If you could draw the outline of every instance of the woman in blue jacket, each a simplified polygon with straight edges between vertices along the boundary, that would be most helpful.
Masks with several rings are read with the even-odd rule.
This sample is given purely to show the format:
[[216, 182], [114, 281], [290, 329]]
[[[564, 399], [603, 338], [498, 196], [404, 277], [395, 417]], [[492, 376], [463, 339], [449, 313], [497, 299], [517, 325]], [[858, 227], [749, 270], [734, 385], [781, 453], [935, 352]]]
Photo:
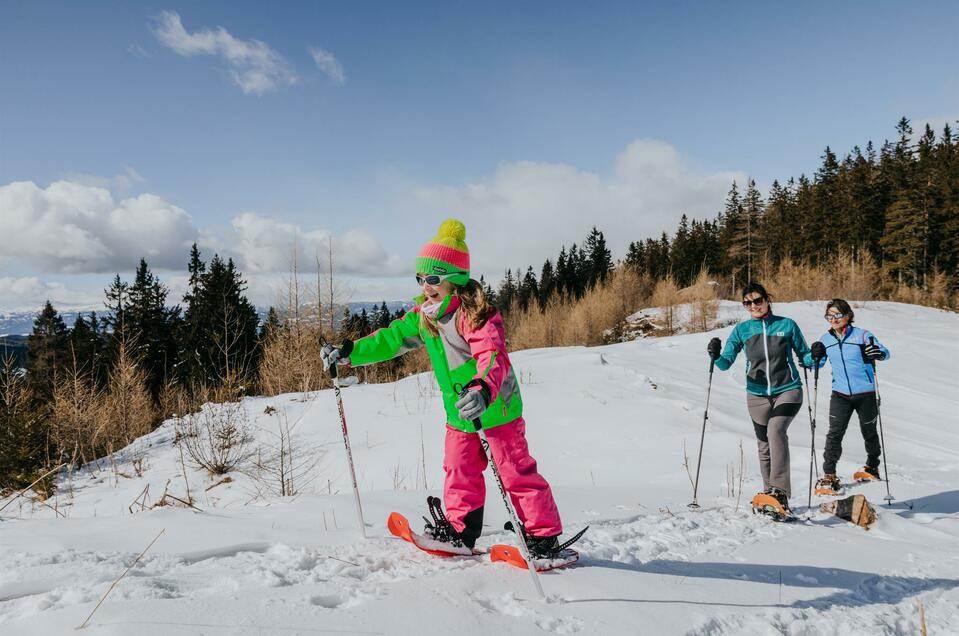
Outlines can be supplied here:
[[719, 338], [713, 338], [708, 347], [708, 353], [715, 361], [715, 367], [722, 371], [729, 369], [741, 350], [746, 352], [746, 390], [747, 406], [757, 439], [759, 462], [765, 490], [753, 499], [753, 508], [758, 511], [769, 512], [762, 503], [772, 498], [779, 517], [785, 518], [791, 515], [788, 500], [791, 492], [789, 451], [787, 428], [800, 409], [803, 400], [801, 379], [793, 358], [794, 353], [804, 367], [813, 366], [810, 350], [796, 323], [791, 319], [773, 314], [769, 295], [763, 286], [757, 283], [750, 283], [742, 291], [743, 305], [751, 318], [735, 326], [721, 354]]
[[863, 471], [853, 477], [879, 480], [880, 439], [877, 430], [878, 409], [874, 362], [889, 359], [891, 353], [869, 331], [853, 326], [854, 313], [847, 301], [836, 298], [826, 305], [825, 317], [831, 327], [821, 340], [813, 344], [813, 355], [822, 367], [828, 357], [832, 371], [832, 392], [830, 400], [829, 428], [827, 433], [823, 464], [824, 475], [817, 485], [817, 494], [838, 494], [841, 490], [841, 484], [836, 474], [836, 465], [842, 453], [842, 440], [853, 412], [857, 412], [865, 446], [867, 459]]

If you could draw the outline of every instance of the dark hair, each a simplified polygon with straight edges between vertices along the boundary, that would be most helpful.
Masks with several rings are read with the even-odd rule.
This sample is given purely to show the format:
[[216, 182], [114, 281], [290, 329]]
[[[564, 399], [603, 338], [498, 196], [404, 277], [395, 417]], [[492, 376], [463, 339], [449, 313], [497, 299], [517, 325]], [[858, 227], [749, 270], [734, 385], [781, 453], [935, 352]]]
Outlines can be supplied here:
[[848, 302], [840, 298], [835, 298], [828, 302], [826, 308], [826, 313], [830, 308], [835, 308], [848, 317], [849, 319], [847, 324], [852, 324], [854, 321], [854, 312]]
[[762, 298], [768, 302], [770, 300], [770, 296], [764, 287], [760, 284], [756, 282], [751, 282], [742, 289], [742, 297], [745, 299], [747, 295], [755, 293], [760, 294]]

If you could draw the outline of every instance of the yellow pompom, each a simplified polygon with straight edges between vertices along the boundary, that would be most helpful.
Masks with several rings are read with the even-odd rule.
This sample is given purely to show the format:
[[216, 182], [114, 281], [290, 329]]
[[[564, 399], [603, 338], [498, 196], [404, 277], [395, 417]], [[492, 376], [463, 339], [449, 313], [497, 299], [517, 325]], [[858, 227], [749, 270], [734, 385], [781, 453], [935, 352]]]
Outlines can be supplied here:
[[466, 230], [465, 226], [461, 221], [454, 219], [447, 219], [440, 225], [437, 236], [439, 238], [450, 238], [457, 242], [464, 242], [466, 235]]

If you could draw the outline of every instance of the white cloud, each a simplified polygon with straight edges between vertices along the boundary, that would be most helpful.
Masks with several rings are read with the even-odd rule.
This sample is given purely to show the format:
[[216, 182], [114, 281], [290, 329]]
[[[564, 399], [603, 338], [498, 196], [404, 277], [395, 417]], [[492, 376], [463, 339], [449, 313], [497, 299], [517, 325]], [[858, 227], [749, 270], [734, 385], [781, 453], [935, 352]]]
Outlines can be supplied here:
[[594, 225], [603, 232], [615, 257], [623, 257], [629, 241], [658, 236], [662, 231], [673, 232], [683, 212], [693, 218], [713, 217], [720, 211], [732, 181], [744, 182], [745, 174], [738, 172], [720, 172], [702, 175], [693, 173], [673, 146], [661, 141], [642, 138], [629, 145], [616, 159], [612, 175], [605, 176], [566, 165], [525, 161], [500, 165], [491, 176], [463, 187], [421, 188], [416, 193], [417, 198], [440, 218], [444, 215], [461, 218], [467, 226], [474, 276], [484, 275], [497, 280], [505, 268], [530, 264], [538, 268], [546, 258], [554, 258], [561, 246], [581, 241]]
[[243, 271], [252, 274], [286, 272], [290, 270], [295, 244], [298, 270], [306, 272], [315, 272], [317, 255], [320, 260], [320, 270], [328, 270], [329, 247], [332, 240], [334, 270], [344, 276], [384, 277], [404, 273], [403, 260], [387, 252], [378, 239], [364, 229], [351, 229], [337, 236], [325, 229], [306, 229], [251, 212], [247, 212], [233, 218], [230, 231], [224, 239], [208, 239], [207, 245], [223, 254], [232, 255]]
[[149, 58], [151, 57], [148, 51], [143, 47], [139, 44], [135, 43], [131, 43], [127, 48], [128, 53], [136, 57], [143, 58]]
[[36, 277], [0, 277], [0, 307], [5, 311], [13, 312], [38, 310], [48, 299], [59, 310], [101, 310], [104, 298], [102, 289], [90, 290], [83, 290], [75, 288], [68, 288], [61, 282], [42, 281]]
[[192, 33], [187, 32], [178, 13], [164, 10], [155, 20], [153, 32], [160, 42], [182, 56], [211, 55], [221, 57], [227, 64], [231, 78], [245, 93], [261, 94], [277, 90], [281, 87], [295, 84], [299, 79], [285, 58], [260, 40], [242, 40], [235, 37], [222, 27], [198, 30]]
[[71, 173], [65, 176], [64, 180], [88, 186], [107, 189], [124, 192], [130, 191], [135, 187], [143, 184], [147, 181], [133, 168], [128, 166], [124, 168], [123, 172], [112, 177], [104, 177], [79, 173]]
[[58, 181], [44, 189], [31, 182], [14, 182], [0, 187], [0, 207], [4, 212], [4, 228], [11, 240], [0, 242], [0, 262], [14, 263], [20, 267], [50, 272], [73, 273], [126, 271], [132, 269], [140, 257], [146, 258], [153, 268], [182, 268], [190, 243], [196, 239], [197, 234], [188, 213], [154, 194], [144, 194], [116, 201], [110, 191], [105, 188], [69, 181]]
[[71, 181], [59, 181], [43, 188], [31, 182], [14, 182], [0, 187], [0, 210], [4, 210], [4, 227], [8, 235], [17, 239], [0, 242], [0, 264], [11, 265], [28, 272], [39, 271], [67, 274], [126, 272], [133, 270], [142, 256], [154, 270], [185, 270], [190, 244], [197, 241], [207, 259], [215, 252], [233, 258], [240, 270], [252, 274], [269, 274], [289, 271], [295, 241], [301, 272], [316, 271], [315, 258], [318, 254], [326, 271], [329, 245], [332, 240], [334, 269], [343, 276], [386, 277], [405, 272], [405, 261], [388, 253], [379, 240], [366, 230], [352, 229], [336, 235], [327, 229], [305, 228], [252, 212], [245, 212], [234, 218], [225, 230], [196, 228], [188, 213], [155, 194], [145, 193], [117, 200], [108, 188]]
[[328, 76], [337, 84], [344, 84], [346, 79], [344, 70], [341, 64], [332, 53], [316, 47], [310, 47], [308, 51], [319, 69], [323, 71]]

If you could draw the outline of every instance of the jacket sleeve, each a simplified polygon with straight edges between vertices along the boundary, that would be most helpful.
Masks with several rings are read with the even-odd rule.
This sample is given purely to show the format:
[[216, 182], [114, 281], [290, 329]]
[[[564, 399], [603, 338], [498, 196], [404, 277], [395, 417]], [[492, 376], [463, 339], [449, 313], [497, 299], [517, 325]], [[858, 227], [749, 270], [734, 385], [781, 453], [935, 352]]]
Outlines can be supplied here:
[[719, 358], [716, 359], [715, 366], [722, 371], [729, 369], [744, 346], [741, 339], [739, 326], [737, 325], [730, 334], [723, 351]]
[[349, 359], [350, 363], [354, 366], [361, 366], [394, 358], [423, 345], [423, 341], [419, 333], [419, 313], [418, 308], [408, 312], [401, 318], [392, 321], [390, 325], [354, 342], [354, 346]]
[[874, 334], [867, 330], [863, 330], [863, 345], [869, 344], [870, 338], [875, 338], [875, 343], [880, 349], [884, 355], [883, 361], [890, 360], [891, 354], [888, 348], [884, 346]]
[[792, 346], [801, 366], [808, 368], [812, 368], [817, 365], [812, 358], [811, 354], [811, 350], [797, 324], [792, 320]]
[[477, 371], [474, 380], [482, 381], [490, 392], [490, 404], [496, 400], [503, 384], [510, 372], [511, 365], [507, 354], [505, 332], [501, 315], [497, 312], [482, 327], [474, 329], [468, 325], [465, 319], [460, 322], [460, 333], [469, 345], [472, 356], [476, 361]]

